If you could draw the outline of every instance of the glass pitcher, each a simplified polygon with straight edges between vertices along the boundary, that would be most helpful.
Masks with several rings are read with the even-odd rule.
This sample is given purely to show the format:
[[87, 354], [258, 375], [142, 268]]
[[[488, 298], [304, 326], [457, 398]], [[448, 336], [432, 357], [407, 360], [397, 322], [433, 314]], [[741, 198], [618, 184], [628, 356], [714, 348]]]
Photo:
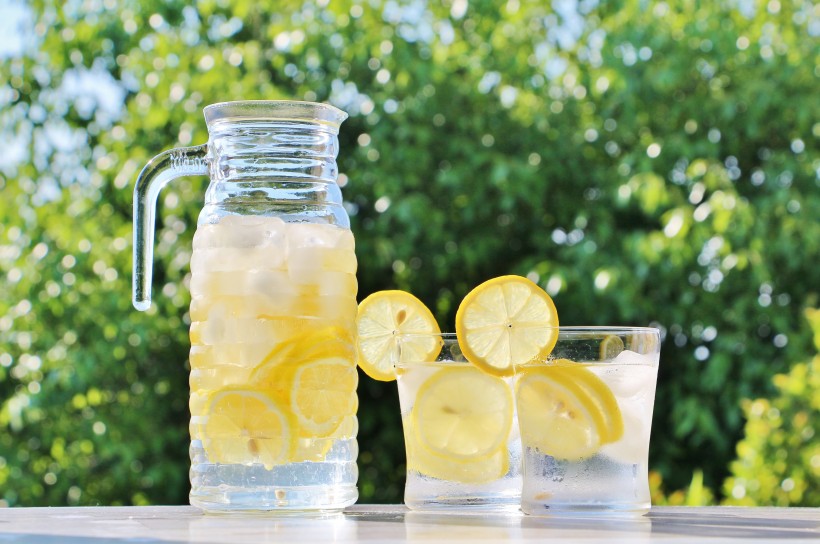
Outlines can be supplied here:
[[214, 104], [203, 109], [210, 137], [205, 145], [164, 151], [147, 164], [137, 180], [134, 196], [134, 253], [133, 304], [142, 311], [149, 308], [156, 195], [172, 178], [208, 174], [210, 181], [194, 238], [191, 264], [190, 503], [206, 511], [260, 510], [279, 511], [337, 511], [357, 501], [357, 383], [355, 329], [357, 281], [354, 242], [337, 179], [338, 128], [347, 114], [329, 105], [286, 101], [249, 101]]

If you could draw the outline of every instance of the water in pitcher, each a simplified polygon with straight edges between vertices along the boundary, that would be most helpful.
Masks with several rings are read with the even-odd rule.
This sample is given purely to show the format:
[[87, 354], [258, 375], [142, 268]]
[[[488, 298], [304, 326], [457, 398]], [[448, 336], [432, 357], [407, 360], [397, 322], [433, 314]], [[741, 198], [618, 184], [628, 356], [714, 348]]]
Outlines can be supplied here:
[[191, 501], [196, 507], [237, 509], [265, 505], [281, 509], [319, 509], [356, 501], [357, 376], [353, 325], [356, 313], [356, 261], [353, 237], [348, 229], [313, 223], [288, 223], [277, 217], [227, 215], [212, 224], [201, 225], [195, 234], [191, 270], [191, 449]]

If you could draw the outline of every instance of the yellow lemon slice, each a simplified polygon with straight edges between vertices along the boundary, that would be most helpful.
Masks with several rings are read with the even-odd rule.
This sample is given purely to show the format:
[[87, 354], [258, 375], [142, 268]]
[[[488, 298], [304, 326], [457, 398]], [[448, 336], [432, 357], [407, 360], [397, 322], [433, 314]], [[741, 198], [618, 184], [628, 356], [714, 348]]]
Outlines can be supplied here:
[[543, 453], [559, 459], [577, 460], [591, 456], [599, 449], [601, 442], [597, 429], [593, 407], [581, 400], [578, 388], [571, 384], [565, 384], [562, 379], [547, 372], [529, 372], [529, 367], [519, 380], [516, 390], [516, 400], [523, 447], [536, 448]]
[[406, 416], [403, 421], [407, 465], [408, 471], [413, 471], [425, 476], [453, 482], [469, 484], [480, 484], [487, 483], [497, 480], [507, 474], [510, 468], [507, 448], [501, 448], [489, 455], [472, 459], [460, 459], [455, 462], [450, 458], [438, 455], [419, 445], [417, 436], [410, 417]]
[[602, 439], [602, 445], [619, 440], [623, 435], [624, 426], [622, 413], [611, 387], [602, 379], [588, 368], [584, 366], [566, 359], [554, 360], [554, 367], [563, 372], [566, 380], [572, 380], [585, 392], [597, 408], [596, 422]]
[[344, 359], [332, 358], [313, 361], [300, 365], [295, 369], [290, 397], [290, 406], [297, 418], [300, 428], [299, 434], [304, 436], [306, 431], [317, 437], [329, 436], [338, 428], [346, 416], [355, 415], [358, 404], [356, 389], [358, 381], [358, 374], [354, 365]]
[[211, 397], [207, 409], [207, 419], [202, 425], [201, 433], [204, 448], [211, 462], [229, 464], [247, 464], [260, 463], [269, 468], [289, 461], [293, 446], [291, 433], [292, 422], [288, 412], [273, 399], [261, 392], [238, 389], [227, 389], [215, 392]]
[[328, 326], [312, 330], [303, 331], [284, 341], [277, 343], [255, 368], [257, 368], [288, 363], [297, 363], [318, 358], [334, 356], [355, 360], [355, 343], [351, 332], [341, 327], [335, 326]]
[[333, 433], [325, 437], [305, 436], [299, 435], [296, 440], [295, 449], [292, 458], [292, 462], [320, 462], [325, 460], [328, 453], [337, 441], [346, 440], [350, 440], [356, 436], [358, 425], [357, 419], [355, 415], [349, 415], [344, 417], [341, 423]]
[[301, 438], [327, 437], [337, 429], [345, 417], [356, 413], [358, 402], [356, 391], [358, 380], [352, 343], [336, 334], [335, 327], [312, 332], [292, 342], [282, 344], [253, 371], [249, 380], [250, 385], [264, 391], [270, 396], [289, 408], [295, 416], [297, 425], [296, 434]]
[[623, 340], [618, 335], [609, 335], [604, 337], [599, 346], [599, 360], [604, 361], [613, 359], [622, 352], [625, 348]]
[[353, 366], [356, 356], [352, 333], [334, 325], [313, 330], [309, 330], [293, 336], [277, 344], [252, 371], [246, 382], [255, 388], [263, 390], [287, 404], [296, 367], [307, 362], [336, 358], [348, 361]]
[[522, 442], [526, 447], [538, 448], [541, 452], [559, 459], [578, 460], [594, 455], [601, 445], [619, 440], [623, 433], [623, 420], [615, 397], [603, 381], [588, 369], [571, 361], [559, 360], [555, 364], [522, 367], [516, 387], [516, 398]]
[[469, 361], [486, 372], [501, 376], [512, 376], [515, 367], [535, 359], [545, 359], [552, 350], [558, 338], [558, 317], [556, 308], [550, 296], [533, 282], [521, 276], [502, 276], [482, 283], [467, 294], [459, 306], [456, 316], [456, 331], [463, 353]]
[[513, 420], [513, 400], [510, 388], [504, 380], [487, 374], [469, 365], [441, 369], [432, 375], [419, 388], [414, 405], [411, 411], [412, 423], [419, 444], [434, 454], [456, 461], [473, 460], [492, 455], [506, 446]]
[[[396, 337], [397, 333], [428, 335], [440, 334], [440, 329], [430, 310], [418, 299], [405, 291], [389, 290], [373, 293], [359, 304], [357, 320], [358, 350], [358, 364], [367, 375], [374, 379], [382, 381], [391, 381], [396, 379], [394, 364], [398, 356], [398, 346]], [[422, 336], [402, 343], [402, 350], [412, 351], [412, 361], [434, 361], [441, 348], [440, 344], [434, 336]]]

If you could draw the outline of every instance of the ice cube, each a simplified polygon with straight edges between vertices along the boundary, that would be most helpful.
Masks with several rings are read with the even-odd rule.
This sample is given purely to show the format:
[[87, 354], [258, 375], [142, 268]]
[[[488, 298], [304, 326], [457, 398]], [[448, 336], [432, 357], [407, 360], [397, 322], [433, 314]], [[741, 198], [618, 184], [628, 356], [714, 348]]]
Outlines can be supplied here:
[[242, 248], [277, 245], [284, 245], [284, 221], [276, 217], [254, 216], [231, 216], [222, 217], [218, 223], [201, 225], [197, 229], [194, 238], [194, 248]]
[[[443, 366], [439, 366], [419, 364], [410, 364], [406, 365], [400, 365], [397, 369], [397, 384], [402, 414], [404, 415], [409, 414], [413, 407], [419, 390], [423, 384], [429, 380], [437, 373], [443, 370]], [[393, 357], [398, 358], [398, 351], [396, 351]]]
[[648, 458], [649, 436], [651, 425], [652, 410], [642, 403], [632, 402], [619, 402], [623, 423], [624, 432], [620, 440], [606, 445], [602, 448], [601, 453], [621, 463], [634, 464], [646, 463]]
[[315, 247], [331, 247], [349, 249], [353, 249], [353, 235], [348, 229], [344, 229], [333, 225], [317, 223], [289, 223], [287, 231], [288, 248]]
[[611, 362], [611, 364], [619, 364], [640, 365], [653, 364], [655, 361], [655, 357], [648, 355], [644, 355], [628, 350], [623, 350]]
[[640, 355], [630, 351], [624, 351], [613, 360], [607, 363], [590, 365], [590, 370], [602, 379], [618, 399], [633, 397], [643, 397], [649, 394], [654, 395], [655, 385], [657, 374], [657, 366], [652, 364], [652, 358]]

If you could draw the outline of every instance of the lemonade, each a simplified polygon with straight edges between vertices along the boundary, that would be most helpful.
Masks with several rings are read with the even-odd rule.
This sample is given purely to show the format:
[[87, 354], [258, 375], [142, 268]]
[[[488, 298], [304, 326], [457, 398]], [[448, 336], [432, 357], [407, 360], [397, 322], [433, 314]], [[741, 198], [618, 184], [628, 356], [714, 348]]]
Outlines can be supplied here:
[[412, 510], [444, 510], [451, 508], [518, 510], [537, 515], [561, 513], [643, 513], [651, 507], [648, 482], [648, 450], [660, 349], [660, 332], [656, 327], [560, 327], [556, 308], [550, 296], [530, 279], [510, 274], [488, 280], [469, 291], [456, 310], [456, 334], [442, 334], [431, 311], [413, 295], [400, 291], [379, 291], [360, 303], [357, 317], [358, 365], [370, 376], [381, 381], [397, 380], [407, 458], [405, 503]]
[[644, 512], [651, 507], [648, 480], [648, 452], [659, 356], [659, 343], [656, 329], [632, 329], [621, 339], [616, 330], [603, 331], [592, 328], [566, 328], [561, 330], [553, 358], [521, 366], [516, 371], [515, 393], [524, 452], [524, 480], [521, 509], [528, 514], [581, 513], [590, 511], [627, 512]]
[[[520, 468], [521, 452], [510, 379], [487, 374], [466, 361], [462, 355], [454, 335], [432, 335], [441, 346], [441, 352], [423, 360], [415, 360], [418, 352], [400, 348], [396, 370], [407, 458], [405, 502], [410, 509], [429, 510], [462, 506], [508, 510], [518, 510], [521, 482]], [[415, 344], [426, 337], [419, 335], [400, 336], [399, 343]]]
[[463, 507], [490, 510], [518, 510], [521, 490], [521, 449], [512, 388], [513, 367], [536, 357], [548, 355], [557, 338], [557, 312], [549, 295], [528, 279], [518, 276], [502, 276], [479, 285], [464, 298], [456, 314], [456, 334], [441, 333], [438, 324], [429, 309], [411, 294], [401, 291], [381, 291], [368, 296], [359, 306], [357, 321], [359, 365], [370, 377], [386, 381], [397, 380], [400, 400], [407, 464], [405, 503], [413, 510], [434, 510]]
[[337, 510], [355, 502], [357, 495], [357, 383], [355, 330], [357, 281], [353, 234], [347, 229], [320, 223], [288, 223], [277, 217], [228, 215], [214, 223], [201, 225], [195, 234], [191, 264], [191, 397], [191, 503], [204, 509], [304, 509]]

